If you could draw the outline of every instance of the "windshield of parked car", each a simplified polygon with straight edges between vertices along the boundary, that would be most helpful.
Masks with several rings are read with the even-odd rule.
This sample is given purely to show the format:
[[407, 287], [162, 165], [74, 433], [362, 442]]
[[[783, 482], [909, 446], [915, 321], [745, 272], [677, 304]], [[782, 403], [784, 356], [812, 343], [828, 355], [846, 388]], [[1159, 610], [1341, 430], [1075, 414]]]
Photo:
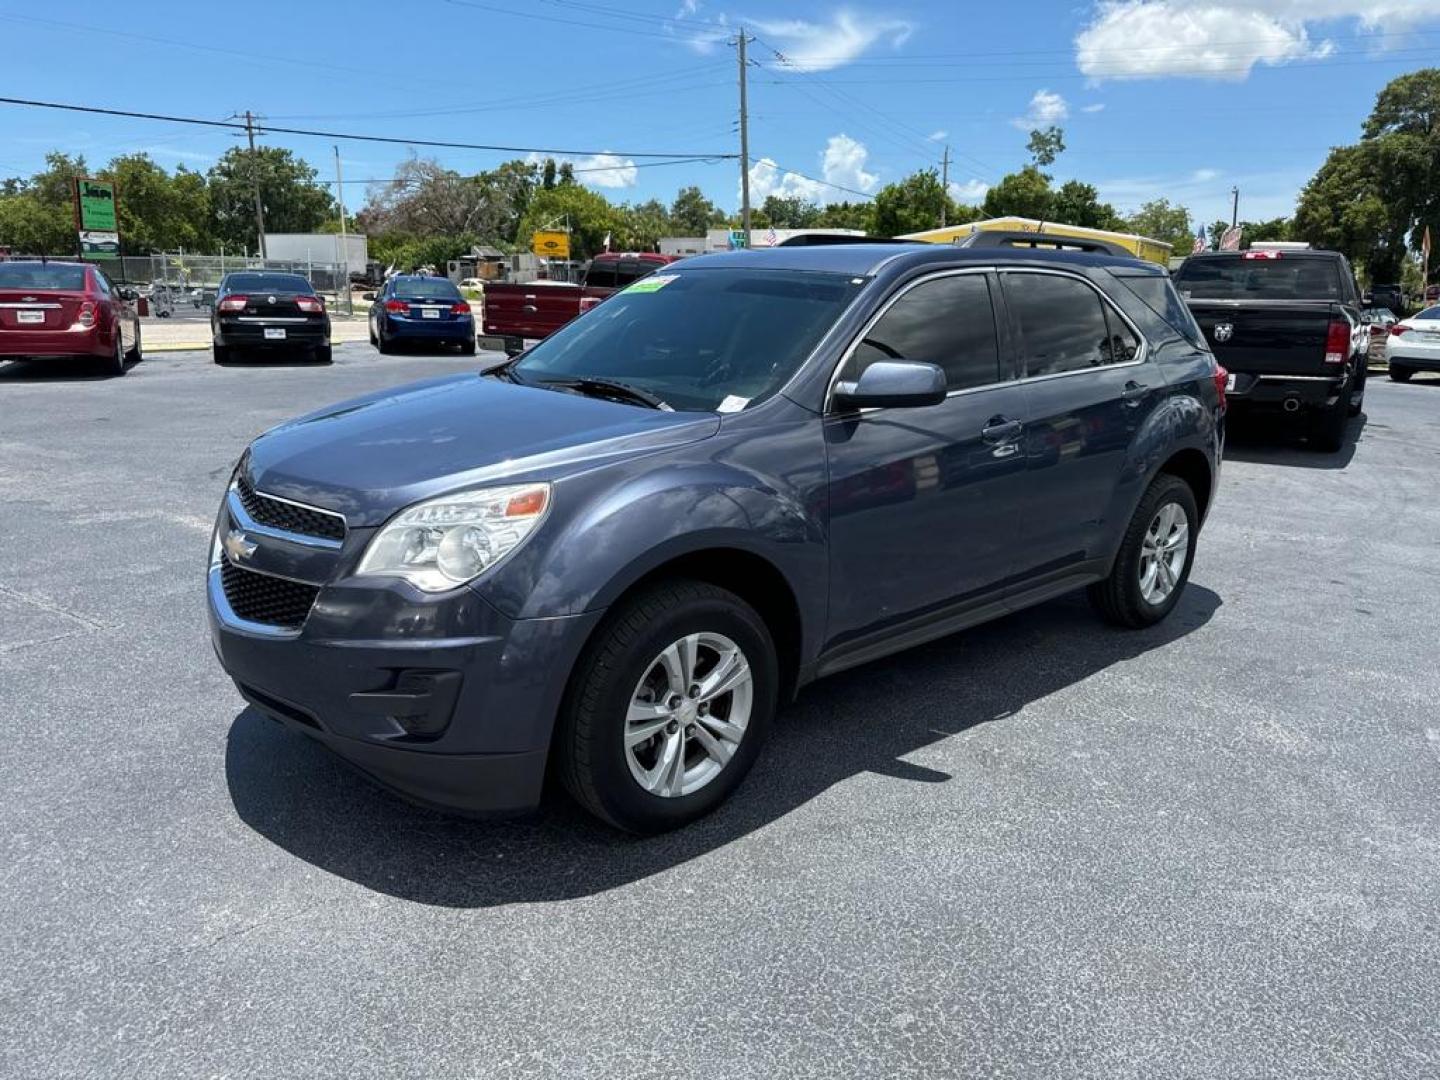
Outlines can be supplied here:
[[237, 273], [229, 276], [225, 284], [226, 292], [275, 292], [308, 294], [313, 292], [311, 285], [304, 277], [297, 274], [269, 273]]
[[446, 278], [426, 277], [403, 277], [395, 280], [391, 289], [394, 295], [407, 298], [459, 300], [461, 297], [458, 288]]
[[1339, 299], [1341, 295], [1338, 265], [1334, 259], [1310, 258], [1249, 258], [1237, 253], [1233, 256], [1208, 256], [1188, 259], [1175, 274], [1175, 285], [1184, 299], [1282, 300]]
[[0, 288], [79, 291], [84, 289], [84, 267], [38, 263], [14, 262], [0, 263]]
[[533, 383], [591, 378], [618, 381], [635, 387], [679, 410], [736, 411], [769, 397], [788, 380], [859, 290], [862, 280], [835, 273], [689, 267], [655, 273], [620, 291], [534, 347], [509, 369], [516, 378]]

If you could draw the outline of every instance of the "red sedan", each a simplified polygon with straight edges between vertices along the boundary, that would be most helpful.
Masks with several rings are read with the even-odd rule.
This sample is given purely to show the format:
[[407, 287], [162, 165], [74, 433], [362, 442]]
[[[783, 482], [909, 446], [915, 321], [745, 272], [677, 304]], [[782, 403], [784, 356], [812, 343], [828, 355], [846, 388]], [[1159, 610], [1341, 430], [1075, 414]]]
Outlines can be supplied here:
[[141, 356], [140, 325], [133, 290], [115, 287], [98, 267], [81, 263], [17, 261], [0, 263], [0, 360], [24, 358], [86, 356], [101, 358], [109, 375], [125, 375], [127, 360], [138, 361]]

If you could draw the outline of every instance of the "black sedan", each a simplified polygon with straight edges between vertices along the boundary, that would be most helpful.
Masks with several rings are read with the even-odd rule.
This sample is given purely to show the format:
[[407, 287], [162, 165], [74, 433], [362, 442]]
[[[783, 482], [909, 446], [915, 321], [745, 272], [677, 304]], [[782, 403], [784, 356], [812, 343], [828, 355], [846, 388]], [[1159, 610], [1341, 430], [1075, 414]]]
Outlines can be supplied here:
[[240, 351], [257, 350], [308, 353], [321, 363], [330, 363], [332, 359], [330, 320], [323, 301], [306, 278], [297, 274], [254, 271], [228, 273], [222, 281], [216, 297], [211, 319], [215, 363], [225, 363]]

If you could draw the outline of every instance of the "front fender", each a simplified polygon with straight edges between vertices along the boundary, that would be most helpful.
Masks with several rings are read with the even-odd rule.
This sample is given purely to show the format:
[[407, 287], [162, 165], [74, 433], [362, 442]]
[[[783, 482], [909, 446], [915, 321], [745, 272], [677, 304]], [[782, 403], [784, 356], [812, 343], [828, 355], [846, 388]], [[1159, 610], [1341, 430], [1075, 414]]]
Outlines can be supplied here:
[[513, 618], [544, 618], [575, 614], [608, 606], [640, 578], [673, 559], [707, 550], [728, 548], [764, 558], [781, 573], [797, 597], [825, 597], [826, 552], [822, 522], [799, 495], [733, 464], [713, 460], [700, 463], [656, 466], [652, 461], [632, 463], [617, 478], [614, 467], [563, 480], [555, 486], [555, 518], [495, 577], [475, 585], [490, 603]]

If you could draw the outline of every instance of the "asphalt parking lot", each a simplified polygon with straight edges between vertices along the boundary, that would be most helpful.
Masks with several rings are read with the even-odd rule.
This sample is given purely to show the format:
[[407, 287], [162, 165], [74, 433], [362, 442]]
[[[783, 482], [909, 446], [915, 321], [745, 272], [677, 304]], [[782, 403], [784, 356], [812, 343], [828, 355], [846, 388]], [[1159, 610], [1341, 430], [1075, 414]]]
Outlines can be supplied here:
[[207, 353], [156, 354], [120, 380], [0, 364], [0, 927], [0, 1074], [16, 1077], [1056, 1077], [1420, 1077], [1440, 1070], [1440, 664], [1440, 379], [1393, 385], [1376, 378], [1345, 452], [1326, 456], [1252, 430], [1235, 433], [1188, 591], [1169, 622], [1139, 634], [1105, 628], [1079, 599], [1063, 600], [813, 685], [782, 715], [766, 754], [736, 798], [695, 828], [650, 841], [618, 836], [556, 797], [537, 818], [492, 824], [447, 819], [381, 794], [315, 746], [249, 711], [213, 659], [205, 627], [203, 573], [210, 529], [228, 471], [248, 438], [287, 416], [349, 395], [475, 364], [459, 357], [388, 356], [348, 343], [331, 366], [214, 367]]

